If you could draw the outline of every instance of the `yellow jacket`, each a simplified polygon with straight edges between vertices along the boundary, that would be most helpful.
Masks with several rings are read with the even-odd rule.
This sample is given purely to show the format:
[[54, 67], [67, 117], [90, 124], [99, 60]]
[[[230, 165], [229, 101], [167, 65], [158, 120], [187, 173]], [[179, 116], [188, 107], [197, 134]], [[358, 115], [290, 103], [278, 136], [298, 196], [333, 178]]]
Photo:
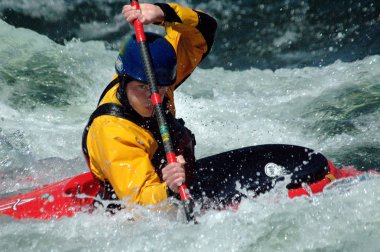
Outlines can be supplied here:
[[[89, 127], [86, 141], [90, 169], [96, 177], [103, 181], [107, 180], [112, 186], [118, 198], [127, 202], [145, 205], [159, 203], [167, 198], [167, 186], [156, 173], [151, 161], [153, 156], [157, 152], [158, 145], [151, 132], [129, 120], [109, 115], [102, 115], [95, 118]], [[174, 115], [174, 91], [190, 74], [211, 49], [216, 28], [216, 21], [211, 17], [200, 11], [190, 9], [173, 3], [167, 4], [158, 4], [165, 13], [165, 21], [161, 25], [165, 26], [167, 35], [165, 37], [173, 46], [177, 55], [177, 73], [176, 82], [168, 90], [166, 95], [171, 105], [171, 110]], [[121, 104], [116, 95], [118, 83], [106, 93], [99, 105], [110, 103]]]

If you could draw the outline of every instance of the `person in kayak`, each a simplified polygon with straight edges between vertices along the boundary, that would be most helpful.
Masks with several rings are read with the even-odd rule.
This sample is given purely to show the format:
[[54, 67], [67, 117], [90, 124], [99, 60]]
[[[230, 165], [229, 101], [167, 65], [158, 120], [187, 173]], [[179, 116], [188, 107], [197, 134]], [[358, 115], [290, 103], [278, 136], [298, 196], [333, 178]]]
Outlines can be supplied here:
[[166, 37], [151, 33], [146, 33], [147, 41], [159, 90], [166, 113], [166, 117], [177, 158], [177, 163], [166, 164], [165, 153], [150, 97], [151, 95], [140, 52], [139, 46], [134, 35], [122, 46], [115, 64], [116, 74], [99, 99], [98, 107], [91, 116], [83, 134], [82, 147], [90, 169], [94, 176], [100, 180], [104, 188], [100, 194], [103, 199], [118, 199], [128, 203], [135, 203], [141, 205], [147, 205], [159, 203], [165, 200], [170, 196], [176, 196], [178, 192], [178, 185], [186, 180], [190, 182], [194, 174], [195, 162], [194, 151], [195, 139], [192, 133], [184, 125], [183, 119], [175, 119], [174, 92], [189, 76], [197, 66], [209, 53], [213, 43], [217, 25], [216, 19], [199, 10], [195, 10], [173, 3], [157, 3], [153, 4], [140, 4], [141, 12], [130, 5], [123, 6], [122, 14], [127, 22], [131, 24], [137, 19], [143, 24], [152, 24], [164, 26], [166, 31]]

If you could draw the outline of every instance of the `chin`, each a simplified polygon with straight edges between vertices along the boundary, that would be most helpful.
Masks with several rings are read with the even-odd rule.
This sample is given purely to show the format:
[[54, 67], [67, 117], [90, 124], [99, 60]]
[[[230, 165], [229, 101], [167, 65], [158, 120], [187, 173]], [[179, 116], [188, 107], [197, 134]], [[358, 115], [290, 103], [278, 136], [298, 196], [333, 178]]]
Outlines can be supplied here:
[[153, 113], [153, 111], [149, 111], [147, 112], [139, 114], [142, 115], [144, 117], [152, 117]]

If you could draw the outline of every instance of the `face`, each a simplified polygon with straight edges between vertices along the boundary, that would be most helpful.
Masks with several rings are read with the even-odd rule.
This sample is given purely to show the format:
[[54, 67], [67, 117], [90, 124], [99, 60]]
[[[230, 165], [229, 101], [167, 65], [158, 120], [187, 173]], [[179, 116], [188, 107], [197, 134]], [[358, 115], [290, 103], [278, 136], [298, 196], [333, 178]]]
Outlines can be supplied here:
[[[145, 117], [152, 117], [154, 108], [153, 107], [151, 100], [151, 93], [148, 85], [144, 83], [136, 81], [130, 81], [126, 86], [126, 92], [129, 103], [133, 108], [136, 111], [142, 116]], [[167, 90], [167, 87], [160, 87], [159, 85], [158, 90], [159, 88], [159, 93], [161, 97], [161, 103]]]

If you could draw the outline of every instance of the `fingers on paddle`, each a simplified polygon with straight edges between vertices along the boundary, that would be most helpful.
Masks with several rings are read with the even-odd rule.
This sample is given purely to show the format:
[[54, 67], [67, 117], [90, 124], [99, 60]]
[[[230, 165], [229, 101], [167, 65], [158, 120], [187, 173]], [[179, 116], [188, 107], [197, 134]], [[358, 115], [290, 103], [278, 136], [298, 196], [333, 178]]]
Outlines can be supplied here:
[[122, 10], [122, 14], [127, 22], [131, 24], [137, 19], [142, 23], [146, 22], [145, 21], [145, 17], [142, 14], [141, 10], [136, 10], [136, 8], [129, 5], [124, 5]]

